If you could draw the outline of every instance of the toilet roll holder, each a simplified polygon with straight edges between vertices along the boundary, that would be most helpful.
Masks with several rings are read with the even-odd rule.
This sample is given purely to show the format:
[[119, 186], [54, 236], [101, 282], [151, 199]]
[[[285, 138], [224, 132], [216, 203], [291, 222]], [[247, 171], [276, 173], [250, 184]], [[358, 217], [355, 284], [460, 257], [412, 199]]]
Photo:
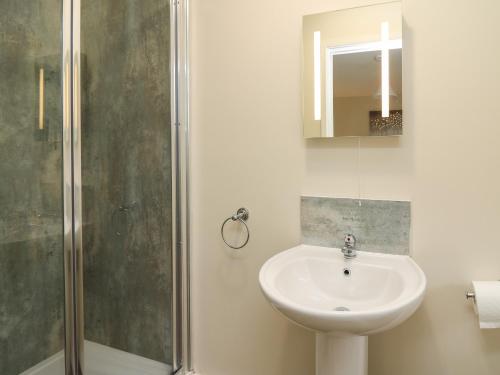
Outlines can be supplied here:
[[[476, 293], [472, 292], [470, 290], [466, 292], [465, 293], [465, 299], [469, 300], [470, 299], [476, 303]], [[500, 281], [499, 279], [498, 281]]]
[[476, 301], [476, 296], [474, 292], [468, 291], [465, 294], [465, 296], [467, 300], [472, 299], [475, 304]]
[[[466, 300], [470, 300], [469, 299], [473, 300], [474, 303], [476, 303], [476, 296], [475, 292], [471, 291], [467, 291], [466, 290], [465, 295]], [[500, 281], [499, 279], [498, 281]]]

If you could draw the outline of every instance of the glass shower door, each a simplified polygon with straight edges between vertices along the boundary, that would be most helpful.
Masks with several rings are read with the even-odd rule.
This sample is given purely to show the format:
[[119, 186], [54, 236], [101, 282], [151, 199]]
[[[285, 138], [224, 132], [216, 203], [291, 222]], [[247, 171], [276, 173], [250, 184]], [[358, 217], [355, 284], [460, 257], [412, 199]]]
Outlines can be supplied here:
[[64, 318], [63, 227], [62, 218], [62, 166], [61, 43], [61, 0], [1, 0], [0, 5], [0, 375], [34, 374], [63, 374]]
[[179, 205], [173, 198], [171, 116], [171, 31], [171, 0], [0, 0], [0, 375], [73, 375], [170, 374], [181, 366], [181, 270], [173, 280], [174, 258], [177, 267], [181, 257], [173, 248], [173, 237], [182, 234], [177, 223]]
[[104, 364], [116, 374], [133, 373], [170, 374], [172, 369], [172, 188], [170, 112], [170, 0], [119, 1], [115, 0], [82, 0], [81, 15], [82, 146], [83, 261], [85, 327], [85, 353], [86, 373], [91, 374]]

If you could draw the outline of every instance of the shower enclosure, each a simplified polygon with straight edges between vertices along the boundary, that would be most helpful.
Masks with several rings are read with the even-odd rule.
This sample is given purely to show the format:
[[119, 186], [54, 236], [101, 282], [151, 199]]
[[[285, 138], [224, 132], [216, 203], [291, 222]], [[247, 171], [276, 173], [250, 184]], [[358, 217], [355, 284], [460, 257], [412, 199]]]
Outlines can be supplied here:
[[0, 375], [132, 375], [137, 374], [166, 375], [189, 368], [189, 287], [187, 169], [187, 71], [186, 66], [187, 2], [170, 0], [0, 0]]

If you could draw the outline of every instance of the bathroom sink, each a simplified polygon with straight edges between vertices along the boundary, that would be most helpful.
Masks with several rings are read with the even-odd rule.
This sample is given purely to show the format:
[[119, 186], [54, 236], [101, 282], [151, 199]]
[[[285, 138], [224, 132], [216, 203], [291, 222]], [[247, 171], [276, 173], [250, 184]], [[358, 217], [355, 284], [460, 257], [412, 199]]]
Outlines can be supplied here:
[[[331, 368], [339, 365], [339, 360], [334, 364], [317, 366], [330, 369], [316, 372], [322, 374], [346, 373], [355, 374], [366, 374], [367, 341], [365, 336], [385, 331], [401, 323], [413, 314], [422, 301], [426, 284], [426, 276], [410, 256], [391, 255], [365, 252], [359, 251], [354, 259], [345, 259], [340, 249], [305, 245], [301, 245], [280, 253], [268, 260], [261, 269], [259, 279], [263, 293], [272, 305], [289, 319], [302, 326], [318, 332], [317, 345], [325, 355], [325, 362], [330, 357], [335, 356], [335, 350], [344, 347], [340, 352], [347, 352], [357, 353], [360, 359], [365, 357], [360, 365], [345, 363], [335, 370]], [[346, 350], [346, 345], [352, 348]]]
[[347, 334], [368, 335], [389, 329], [404, 321], [415, 311], [422, 301], [426, 283], [425, 276], [416, 263], [408, 256], [389, 255], [365, 252], [358, 252], [357, 258], [345, 260], [340, 249], [302, 245], [280, 253], [268, 260], [261, 269], [259, 277], [261, 287], [269, 302], [291, 320], [307, 328], [317, 331], [343, 335]]

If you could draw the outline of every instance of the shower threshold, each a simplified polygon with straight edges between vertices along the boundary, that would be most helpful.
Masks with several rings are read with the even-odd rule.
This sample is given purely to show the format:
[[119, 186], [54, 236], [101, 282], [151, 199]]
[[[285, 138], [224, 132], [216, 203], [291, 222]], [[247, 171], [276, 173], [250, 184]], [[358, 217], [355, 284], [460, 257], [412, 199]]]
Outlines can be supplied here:
[[[171, 366], [166, 364], [103, 345], [89, 341], [85, 341], [85, 371], [86, 375], [163, 375], [171, 373]], [[62, 351], [52, 356], [26, 371], [19, 375], [64, 375], [64, 355]]]

